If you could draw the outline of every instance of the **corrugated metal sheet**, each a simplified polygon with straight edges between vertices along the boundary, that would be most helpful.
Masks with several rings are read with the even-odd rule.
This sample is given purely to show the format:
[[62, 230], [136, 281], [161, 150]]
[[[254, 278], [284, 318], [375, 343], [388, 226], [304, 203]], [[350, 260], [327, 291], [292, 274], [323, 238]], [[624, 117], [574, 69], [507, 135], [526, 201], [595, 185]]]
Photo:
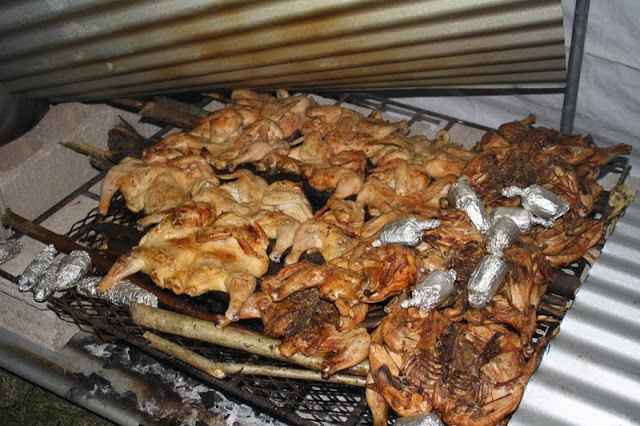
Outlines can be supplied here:
[[510, 425], [640, 425], [640, 202], [636, 200], [629, 208], [606, 243], [604, 249], [578, 293], [574, 303], [567, 313], [561, 325], [561, 331], [551, 342], [549, 351], [528, 384], [521, 404], [511, 420]]
[[563, 87], [565, 83], [565, 53], [560, 0], [433, 0], [429, 1], [341, 0], [280, 0], [258, 1], [226, 0], [127, 0], [29, 0], [0, 4], [0, 80], [12, 92], [27, 92], [31, 97], [58, 100], [87, 100], [166, 92], [240, 87], [301, 89], [410, 87]]

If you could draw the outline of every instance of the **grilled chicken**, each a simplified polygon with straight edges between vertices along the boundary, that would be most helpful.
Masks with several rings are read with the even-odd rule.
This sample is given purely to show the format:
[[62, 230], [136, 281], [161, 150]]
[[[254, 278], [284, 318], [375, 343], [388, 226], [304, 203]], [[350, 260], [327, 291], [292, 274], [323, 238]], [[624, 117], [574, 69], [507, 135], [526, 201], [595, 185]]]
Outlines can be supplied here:
[[352, 328], [349, 332], [338, 331], [340, 316], [334, 305], [321, 299], [316, 289], [310, 289], [295, 293], [279, 302], [273, 302], [269, 295], [263, 292], [255, 293], [246, 301], [240, 314], [240, 318], [260, 318], [263, 322], [265, 336], [284, 339], [279, 348], [282, 354], [289, 357], [298, 352], [306, 356], [321, 354], [326, 355], [326, 360], [323, 364], [323, 373], [328, 376], [338, 371], [357, 365], [367, 357], [370, 341], [370, 337], [365, 328], [361, 326]]
[[171, 289], [174, 293], [196, 296], [212, 290], [222, 291], [229, 293], [230, 301], [226, 316], [229, 320], [238, 321], [238, 311], [246, 298], [255, 290], [256, 278], [264, 274], [268, 267], [267, 247], [269, 242], [263, 230], [252, 221], [233, 213], [226, 213], [216, 218], [214, 210], [209, 204], [190, 202], [184, 204], [171, 215], [165, 218], [142, 238], [139, 245], [119, 258], [109, 272], [99, 283], [98, 292], [104, 292], [120, 280], [139, 271], [146, 273], [159, 287]]
[[169, 160], [165, 162], [150, 163], [131, 157], [124, 158], [121, 163], [111, 168], [103, 180], [100, 197], [99, 214], [107, 214], [113, 195], [119, 190], [125, 199], [127, 208], [134, 212], [143, 211], [148, 214], [174, 207], [190, 199], [194, 188], [204, 180], [216, 180], [212, 170], [199, 156], [186, 156]]
[[[486, 425], [500, 423], [517, 407], [526, 383], [538, 363], [546, 340], [531, 341], [536, 327], [536, 313], [549, 280], [549, 268], [577, 261], [602, 238], [605, 218], [593, 219], [594, 202], [604, 192], [597, 182], [599, 166], [630, 151], [626, 144], [599, 149], [591, 138], [532, 127], [535, 116], [503, 125], [495, 132], [486, 133], [471, 152], [452, 142], [447, 131], [439, 131], [433, 141], [424, 136], [408, 136], [407, 122], [387, 122], [378, 110], [368, 117], [336, 105], [318, 106], [313, 98], [280, 91], [275, 96], [237, 89], [226, 107], [197, 121], [194, 130], [170, 135], [148, 150], [140, 161], [129, 157], [107, 174], [101, 191], [100, 212], [107, 213], [111, 197], [120, 189], [130, 210], [148, 214], [141, 222], [146, 226], [156, 224], [134, 248], [122, 256], [98, 286], [103, 292], [119, 280], [141, 270], [159, 286], [193, 296], [212, 290], [226, 291], [230, 297], [226, 319], [261, 318], [265, 335], [283, 339], [279, 350], [287, 356], [325, 354], [324, 373], [328, 375], [357, 364], [368, 356], [371, 367], [366, 394], [376, 425], [386, 424], [389, 407], [402, 417], [438, 411], [449, 424]], [[519, 206], [519, 198], [506, 199], [500, 191], [507, 186], [543, 185], [572, 206], [548, 229], [536, 226], [503, 251], [507, 271], [494, 297], [483, 309], [472, 309], [467, 302], [466, 286], [473, 269], [487, 253], [485, 237], [474, 228], [465, 212], [449, 207], [446, 196], [450, 186], [464, 173], [490, 213], [497, 206]], [[428, 313], [416, 307], [403, 308], [401, 303], [431, 271], [455, 269], [454, 292]], [[423, 232], [421, 242], [411, 249], [397, 245], [370, 246], [385, 224], [409, 215], [422, 219], [438, 219], [442, 226]], [[270, 183], [240, 166], [253, 163], [258, 171], [294, 173], [314, 190], [332, 192], [327, 202], [314, 214], [299, 182], [281, 181]], [[370, 336], [363, 324], [370, 310], [386, 314]], [[291, 247], [283, 268], [273, 275], [264, 277], [270, 259], [277, 263]], [[316, 265], [303, 255], [318, 252], [325, 262]], [[269, 239], [276, 240], [267, 258]], [[230, 172], [214, 175], [214, 169]], [[257, 278], [263, 278], [256, 294]]]

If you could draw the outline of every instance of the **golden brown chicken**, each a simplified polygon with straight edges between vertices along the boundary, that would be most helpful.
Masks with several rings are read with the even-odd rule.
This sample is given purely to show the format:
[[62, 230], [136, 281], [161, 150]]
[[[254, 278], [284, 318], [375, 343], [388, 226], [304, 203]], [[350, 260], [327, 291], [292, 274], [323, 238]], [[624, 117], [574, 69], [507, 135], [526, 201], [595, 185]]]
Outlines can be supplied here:
[[[225, 213], [233, 212], [243, 217], [254, 220], [265, 232], [269, 239], [275, 239], [275, 244], [270, 254], [270, 258], [278, 263], [283, 254], [293, 243], [295, 233], [301, 223], [312, 218], [312, 209], [299, 185], [289, 181], [276, 181], [270, 185], [262, 178], [249, 171], [240, 169], [236, 172], [219, 176], [225, 183], [219, 186], [217, 181], [202, 181], [193, 189], [194, 193], [190, 201], [209, 204], [217, 217]], [[180, 208], [166, 209], [140, 219], [138, 223], [144, 227], [157, 223]]]
[[139, 245], [119, 258], [109, 272], [99, 283], [98, 292], [104, 292], [123, 278], [140, 271], [146, 274], [160, 287], [171, 289], [174, 293], [196, 296], [212, 290], [222, 291], [229, 293], [229, 307], [225, 315], [229, 320], [237, 321], [239, 311], [246, 298], [256, 289], [256, 278], [264, 274], [268, 267], [267, 247], [269, 242], [263, 230], [252, 221], [234, 213], [226, 213], [216, 218], [214, 210], [209, 204], [190, 202], [184, 204], [171, 215], [165, 218], [142, 238]]
[[204, 180], [215, 181], [216, 177], [211, 168], [198, 156], [182, 156], [164, 162], [150, 163], [131, 157], [124, 158], [121, 163], [111, 168], [103, 180], [100, 193], [99, 214], [106, 214], [109, 208], [112, 197], [119, 190], [122, 194], [126, 202], [127, 208], [133, 212], [143, 211], [148, 214], [174, 207], [191, 198], [195, 187]]
[[342, 255], [356, 247], [360, 242], [357, 237], [350, 236], [341, 228], [335, 225], [319, 220], [312, 219], [305, 222], [297, 229], [294, 237], [291, 251], [285, 259], [285, 264], [290, 265], [296, 263], [303, 254], [317, 252], [321, 254], [325, 261], [329, 261]]

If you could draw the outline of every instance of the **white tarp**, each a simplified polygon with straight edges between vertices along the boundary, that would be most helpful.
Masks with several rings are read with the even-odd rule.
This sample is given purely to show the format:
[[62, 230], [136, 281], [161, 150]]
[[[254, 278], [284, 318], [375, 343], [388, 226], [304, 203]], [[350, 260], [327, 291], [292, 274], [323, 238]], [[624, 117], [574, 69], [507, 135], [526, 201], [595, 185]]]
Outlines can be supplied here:
[[[630, 161], [633, 175], [640, 176], [640, 47], [640, 26], [636, 23], [640, 16], [640, 0], [617, 0], [612, 2], [601, 0], [592, 0], [590, 6], [583, 64], [576, 109], [574, 133], [591, 134], [599, 145], [610, 145], [621, 142], [633, 145]], [[401, 98], [400, 101], [494, 128], [505, 122], [523, 118], [532, 113], [536, 115], [538, 125], [559, 129], [563, 100], [563, 94], [531, 94], [525, 95]], [[575, 0], [562, 0], [565, 32], [565, 43], [568, 61], [575, 5]]]

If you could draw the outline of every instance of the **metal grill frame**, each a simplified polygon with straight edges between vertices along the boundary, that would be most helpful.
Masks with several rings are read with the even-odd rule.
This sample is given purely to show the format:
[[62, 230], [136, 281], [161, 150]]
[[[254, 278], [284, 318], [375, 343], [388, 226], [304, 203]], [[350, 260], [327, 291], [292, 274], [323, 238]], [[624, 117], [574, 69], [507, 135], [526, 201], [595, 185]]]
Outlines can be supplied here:
[[[122, 342], [137, 348], [174, 367], [193, 376], [219, 390], [283, 421], [297, 425], [316, 424], [320, 425], [331, 424], [350, 425], [371, 424], [371, 415], [367, 406], [363, 388], [335, 384], [253, 376], [239, 376], [217, 379], [183, 362], [147, 347], [146, 340], [141, 337], [145, 329], [132, 323], [129, 313], [106, 302], [84, 297], [70, 289], [62, 295], [48, 299], [50, 308], [63, 320], [74, 322], [85, 330], [93, 331], [102, 339], [109, 342]], [[534, 341], [553, 332], [559, 325], [590, 265], [584, 258], [558, 271], [542, 299]], [[433, 123], [436, 119], [446, 131], [459, 124], [487, 132], [490, 128], [369, 94], [361, 93], [345, 93], [337, 97], [336, 104], [348, 104], [407, 116], [410, 125], [418, 121]], [[215, 361], [241, 361], [272, 365], [285, 365], [276, 361], [190, 339], [165, 334], [162, 336]], [[76, 241], [95, 248], [104, 243], [103, 239], [88, 226], [98, 220], [97, 211], [93, 210], [83, 220], [75, 223], [67, 235]], [[109, 214], [101, 221], [134, 227], [137, 217], [124, 208], [122, 197], [114, 199]], [[216, 309], [221, 313], [225, 310], [225, 302], [208, 294], [196, 298], [187, 298], [196, 306], [204, 304], [209, 310]], [[602, 168], [601, 174], [614, 173], [619, 175], [618, 184], [623, 183], [630, 170], [624, 161], [614, 162]], [[604, 192], [594, 212], [595, 217], [608, 214], [608, 206], [601, 202], [608, 197]], [[605, 243], [602, 239], [595, 248], [599, 252]]]

